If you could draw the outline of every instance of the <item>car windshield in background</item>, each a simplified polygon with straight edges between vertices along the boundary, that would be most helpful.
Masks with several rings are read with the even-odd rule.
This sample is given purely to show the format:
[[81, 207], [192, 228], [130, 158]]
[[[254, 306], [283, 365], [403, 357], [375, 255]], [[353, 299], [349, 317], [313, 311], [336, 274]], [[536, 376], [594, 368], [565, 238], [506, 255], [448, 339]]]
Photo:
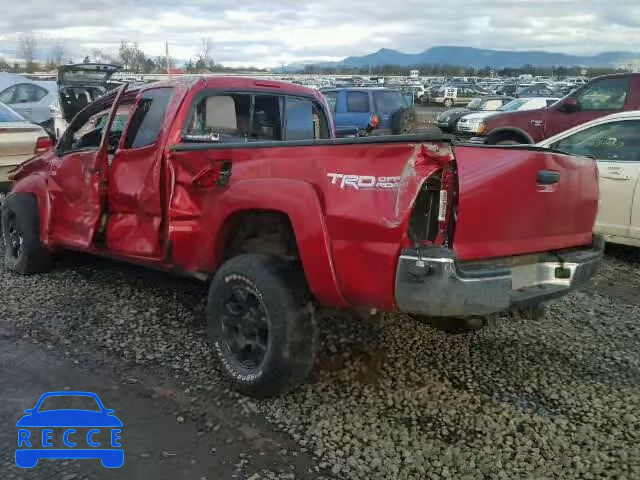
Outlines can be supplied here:
[[477, 109], [479, 109], [482, 103], [482, 99], [478, 98], [474, 99], [467, 105], [467, 108], [472, 110]]
[[51, 396], [44, 399], [38, 410], [38, 412], [57, 410], [64, 410], [73, 409], [91, 411], [102, 411], [93, 397], [84, 395], [61, 395], [59, 396]]
[[382, 90], [378, 91], [374, 91], [374, 98], [377, 111], [384, 112], [393, 112], [407, 107], [405, 99], [399, 91], [387, 90]]
[[0, 123], [23, 122], [27, 122], [27, 120], [5, 105], [0, 102]]
[[499, 108], [498, 111], [504, 112], [505, 111], [515, 111], [517, 110], [529, 100], [527, 99], [515, 99]]

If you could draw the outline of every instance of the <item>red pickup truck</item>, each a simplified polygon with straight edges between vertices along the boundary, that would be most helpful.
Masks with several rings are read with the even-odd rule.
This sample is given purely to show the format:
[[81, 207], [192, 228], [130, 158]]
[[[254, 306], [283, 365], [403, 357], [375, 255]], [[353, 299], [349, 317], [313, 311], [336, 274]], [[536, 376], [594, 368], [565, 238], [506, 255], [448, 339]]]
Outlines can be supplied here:
[[360, 310], [402, 311], [425, 316], [464, 318], [504, 311], [516, 306], [536, 305], [569, 292], [592, 276], [602, 256], [603, 241], [591, 234], [598, 202], [597, 168], [593, 160], [534, 147], [456, 146], [444, 137], [407, 136], [336, 139], [327, 103], [319, 93], [302, 87], [273, 81], [218, 77], [164, 82], [128, 89], [123, 87], [88, 106], [75, 117], [54, 150], [26, 162], [13, 176], [15, 183], [2, 208], [6, 266], [20, 275], [47, 271], [52, 254], [65, 249], [78, 250], [189, 275], [211, 283], [207, 309], [209, 332], [225, 372], [239, 389], [254, 396], [276, 395], [304, 380], [313, 363], [317, 345], [314, 305]]
[[503, 113], [487, 118], [481, 128], [481, 136], [472, 138], [472, 143], [486, 143], [491, 145], [510, 144], [533, 144], [578, 125], [616, 112], [632, 110], [640, 110], [640, 74], [615, 74], [595, 78], [585, 85], [550, 107], [534, 110]]

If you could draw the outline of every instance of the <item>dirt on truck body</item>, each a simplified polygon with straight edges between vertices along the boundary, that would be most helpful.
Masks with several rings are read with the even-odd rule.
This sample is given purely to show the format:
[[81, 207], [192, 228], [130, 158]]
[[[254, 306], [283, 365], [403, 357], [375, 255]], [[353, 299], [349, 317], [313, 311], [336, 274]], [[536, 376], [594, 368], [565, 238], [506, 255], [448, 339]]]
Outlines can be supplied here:
[[590, 279], [602, 256], [603, 242], [591, 234], [599, 198], [594, 160], [533, 147], [456, 146], [445, 137], [407, 136], [337, 139], [327, 103], [319, 92], [287, 83], [229, 77], [156, 83], [131, 90], [124, 86], [88, 106], [74, 118], [55, 149], [26, 163], [14, 175], [15, 186], [1, 209], [8, 268], [22, 274], [46, 271], [55, 252], [72, 249], [191, 275], [210, 282], [207, 310], [209, 334], [225, 372], [238, 389], [255, 396], [277, 395], [303, 381], [314, 362], [317, 343], [315, 309], [318, 305], [345, 309], [403, 311], [419, 316], [471, 318], [520, 306], [536, 307], [575, 288]]

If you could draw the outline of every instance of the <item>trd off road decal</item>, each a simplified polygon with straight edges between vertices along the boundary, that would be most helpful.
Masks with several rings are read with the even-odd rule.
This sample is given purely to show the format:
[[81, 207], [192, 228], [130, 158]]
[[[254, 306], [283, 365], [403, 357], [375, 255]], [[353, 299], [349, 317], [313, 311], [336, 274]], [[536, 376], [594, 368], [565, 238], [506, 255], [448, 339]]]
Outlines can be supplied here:
[[393, 189], [397, 188], [401, 177], [397, 176], [390, 177], [386, 176], [379, 177], [368, 175], [351, 175], [336, 173], [327, 173], [327, 177], [331, 178], [331, 184], [343, 189], [351, 188], [356, 190], [377, 189]]

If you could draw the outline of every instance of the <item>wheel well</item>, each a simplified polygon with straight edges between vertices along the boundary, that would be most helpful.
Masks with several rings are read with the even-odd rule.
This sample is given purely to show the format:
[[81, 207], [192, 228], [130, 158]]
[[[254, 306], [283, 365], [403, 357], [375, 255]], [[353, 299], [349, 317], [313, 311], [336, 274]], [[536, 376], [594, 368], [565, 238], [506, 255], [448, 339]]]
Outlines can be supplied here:
[[513, 130], [503, 130], [490, 134], [488, 140], [488, 144], [494, 145], [500, 141], [510, 139], [515, 140], [521, 143], [525, 144], [529, 144], [530, 142], [528, 138], [520, 132]]
[[289, 218], [286, 214], [278, 211], [244, 211], [233, 215], [225, 224], [225, 233], [219, 250], [221, 263], [235, 256], [247, 253], [265, 253], [272, 254], [287, 260], [299, 260], [299, 254], [293, 228]]

